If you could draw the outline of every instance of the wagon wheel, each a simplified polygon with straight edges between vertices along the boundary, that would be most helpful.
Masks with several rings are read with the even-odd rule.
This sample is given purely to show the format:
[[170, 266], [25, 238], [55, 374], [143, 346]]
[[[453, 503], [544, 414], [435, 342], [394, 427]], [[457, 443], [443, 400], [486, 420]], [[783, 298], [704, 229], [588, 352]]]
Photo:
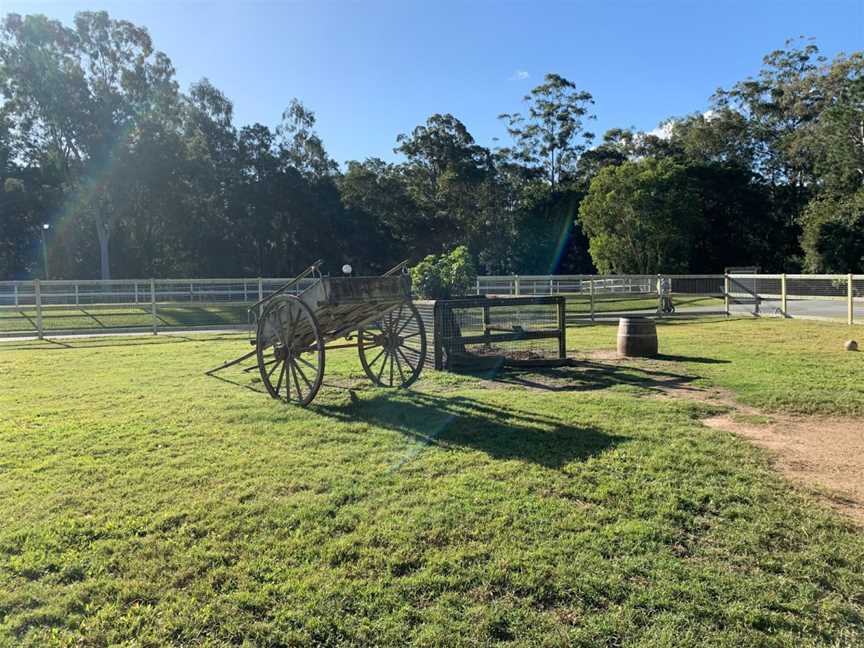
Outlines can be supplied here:
[[295, 296], [282, 295], [271, 302], [259, 319], [256, 342], [258, 366], [263, 383], [272, 397], [305, 407], [312, 401], [320, 387], [323, 377], [325, 364], [324, 345], [317, 320], [309, 307]]
[[426, 334], [422, 319], [414, 305], [409, 302], [405, 302], [364, 329], [358, 330], [358, 347], [361, 364], [366, 374], [376, 385], [386, 387], [408, 387], [418, 378], [426, 359]]

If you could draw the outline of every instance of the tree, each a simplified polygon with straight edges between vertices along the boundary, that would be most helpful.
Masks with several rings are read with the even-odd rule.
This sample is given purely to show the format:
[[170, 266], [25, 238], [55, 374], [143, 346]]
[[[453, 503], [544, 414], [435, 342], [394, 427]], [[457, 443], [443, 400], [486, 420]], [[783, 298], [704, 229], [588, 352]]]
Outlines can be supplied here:
[[826, 100], [827, 106], [817, 121], [802, 138], [804, 144], [813, 155], [815, 172], [821, 189], [836, 194], [849, 194], [857, 192], [864, 184], [864, 53], [859, 52], [849, 57], [842, 56], [835, 60], [824, 75], [825, 94], [830, 96]]
[[480, 224], [486, 221], [486, 209], [491, 201], [489, 183], [494, 173], [494, 164], [489, 150], [476, 144], [464, 124], [450, 114], [434, 114], [422, 125], [417, 126], [410, 135], [399, 134], [395, 151], [402, 154], [408, 159], [401, 170], [409, 195], [416, 205], [419, 213], [417, 227], [423, 238], [418, 237], [416, 253], [424, 254], [460, 244], [474, 245]]
[[365, 264], [373, 273], [385, 270], [407, 257], [413, 256], [415, 241], [420, 231], [417, 206], [409, 194], [399, 167], [376, 158], [371, 158], [361, 162], [349, 160], [346, 172], [337, 180], [340, 196], [351, 224], [350, 237], [352, 243], [347, 260], [358, 270]]
[[698, 229], [697, 196], [689, 185], [685, 168], [671, 160], [647, 159], [604, 168], [593, 180], [588, 193], [579, 208], [579, 220], [590, 242], [590, 254], [598, 270], [603, 273], [626, 273], [653, 274], [659, 272], [682, 272], [688, 270], [694, 237]]
[[109, 19], [107, 12], [83, 12], [76, 15], [74, 29], [42, 16], [7, 15], [0, 28], [0, 87], [12, 118], [14, 134], [22, 143], [22, 154], [35, 165], [55, 165], [64, 179], [67, 203], [74, 209], [87, 214], [94, 224], [98, 236], [102, 278], [110, 278], [109, 242], [119, 213], [110, 202], [119, 192], [111, 188], [118, 152], [131, 145], [130, 138], [143, 119], [155, 111], [163, 111], [178, 98], [170, 60], [163, 54], [154, 50], [147, 31], [128, 22]]
[[314, 130], [315, 120], [314, 112], [306, 108], [298, 99], [293, 98], [282, 115], [282, 122], [276, 129], [276, 141], [284, 162], [309, 178], [320, 179], [335, 174], [338, 170], [338, 166], [327, 154], [322, 141]]
[[864, 272], [864, 188], [848, 196], [827, 196], [811, 202], [804, 214], [804, 229], [802, 242], [805, 253], [805, 266], [808, 272], [827, 273], [857, 273]]
[[498, 117], [506, 121], [508, 133], [514, 140], [513, 146], [501, 150], [504, 154], [521, 164], [542, 169], [543, 175], [553, 190], [559, 183], [563, 174], [572, 172], [580, 155], [593, 138], [593, 134], [584, 130], [583, 119], [592, 119], [588, 109], [594, 102], [591, 93], [577, 90], [575, 84], [560, 75], [551, 73], [544, 76], [544, 83], [534, 88], [523, 100], [528, 104], [527, 115], [519, 113], [504, 113]]

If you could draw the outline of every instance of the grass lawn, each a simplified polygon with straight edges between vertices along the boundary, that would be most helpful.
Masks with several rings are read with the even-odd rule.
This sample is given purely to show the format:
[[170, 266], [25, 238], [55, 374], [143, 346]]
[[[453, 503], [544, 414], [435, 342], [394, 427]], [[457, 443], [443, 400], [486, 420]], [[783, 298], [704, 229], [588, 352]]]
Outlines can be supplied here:
[[[594, 313], [620, 313], [639, 312], [643, 311], [647, 314], [654, 314], [658, 307], [658, 298], [656, 294], [614, 294], [595, 294], [594, 305]], [[689, 309], [697, 308], [703, 310], [710, 308], [719, 312], [724, 311], [725, 303], [722, 297], [706, 295], [684, 294], [672, 294], [671, 299], [677, 310], [685, 312]], [[576, 314], [583, 315], [591, 310], [591, 300], [590, 295], [567, 295], [568, 314], [572, 315]]]
[[[241, 371], [225, 373], [250, 389], [203, 376], [203, 371], [248, 349], [240, 335], [0, 343], [0, 646], [223, 645], [620, 646], [864, 646], [864, 534], [776, 475], [765, 454], [733, 435], [707, 429], [698, 420], [717, 409], [700, 402], [652, 398], [653, 368], [575, 367], [563, 370], [567, 390], [525, 389], [508, 374], [495, 381], [430, 372], [409, 392], [371, 389], [350, 349], [327, 354], [327, 385], [307, 411], [281, 405], [258, 392]], [[827, 413], [864, 414], [863, 357], [838, 351], [849, 330], [839, 325], [746, 320], [661, 326], [661, 351], [668, 355], [663, 373], [724, 386], [752, 405]], [[614, 326], [570, 329], [570, 349], [613, 348]]]
[[[127, 327], [152, 327], [153, 317], [148, 304], [137, 306], [98, 306], [74, 308], [46, 308], [43, 312], [43, 328], [48, 331], [91, 329], [96, 333], [100, 329]], [[247, 324], [247, 306], [243, 304], [227, 304], [157, 304], [158, 327], [184, 327]], [[35, 309], [23, 309], [19, 310], [1, 309], [0, 314], [0, 333], [27, 333], [37, 330], [37, 314]]]
[[[717, 318], [684, 323], [666, 323], [659, 326], [660, 352], [680, 361], [706, 384], [714, 384], [732, 391], [739, 401], [759, 408], [805, 414], [864, 415], [864, 354], [845, 352], [843, 342], [851, 338], [864, 342], [864, 327], [814, 321], [769, 319], [762, 320]], [[611, 349], [615, 347], [617, 322], [571, 328], [568, 332], [568, 349], [581, 350]]]

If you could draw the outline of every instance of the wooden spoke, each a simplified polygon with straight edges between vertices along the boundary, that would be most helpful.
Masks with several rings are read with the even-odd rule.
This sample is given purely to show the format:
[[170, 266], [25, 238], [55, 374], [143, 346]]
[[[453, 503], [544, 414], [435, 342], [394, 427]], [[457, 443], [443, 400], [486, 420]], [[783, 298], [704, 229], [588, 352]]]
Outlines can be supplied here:
[[307, 387], [311, 390], [312, 386], [305, 374], [303, 372], [299, 365], [295, 363], [294, 367], [296, 371], [303, 380]]
[[300, 386], [299, 381], [296, 374], [295, 364], [292, 359], [290, 362], [290, 372], [293, 378], [298, 398], [298, 401], [302, 399], [302, 392]]
[[[395, 360], [397, 369], [401, 379], [401, 382], [404, 383], [405, 381], [405, 377], [401, 365], [399, 361], [399, 355], [401, 352], [397, 346], [393, 355], [393, 359]], [[391, 377], [392, 375], [392, 362], [391, 364]]]
[[397, 349], [397, 351], [402, 357], [403, 359], [411, 370], [412, 372], [417, 368], [413, 365], [412, 365], [410, 361], [401, 348]]
[[282, 362], [282, 368], [280, 372], [279, 377], [275, 391], [278, 397], [281, 388], [282, 382], [286, 372], [286, 364]]
[[377, 361], [382, 355], [386, 353], [386, 348], [382, 348], [380, 352], [378, 354], [369, 364], [370, 368], [374, 366]]
[[385, 351], [384, 359], [382, 363], [381, 368], [378, 373], [376, 377], [376, 383], [380, 384], [382, 375], [387, 365], [387, 360], [390, 354]]

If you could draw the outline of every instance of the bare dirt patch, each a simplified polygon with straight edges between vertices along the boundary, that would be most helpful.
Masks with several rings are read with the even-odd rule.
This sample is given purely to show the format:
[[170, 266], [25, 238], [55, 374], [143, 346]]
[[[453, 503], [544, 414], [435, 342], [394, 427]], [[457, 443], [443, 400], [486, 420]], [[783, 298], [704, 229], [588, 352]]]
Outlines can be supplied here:
[[864, 422], [858, 419], [814, 416], [796, 417], [785, 415], [765, 415], [766, 422], [752, 420], [753, 414], [743, 415], [734, 413], [709, 418], [702, 421], [710, 427], [735, 433], [772, 452], [778, 470], [788, 478], [811, 486], [832, 506], [864, 525]]

